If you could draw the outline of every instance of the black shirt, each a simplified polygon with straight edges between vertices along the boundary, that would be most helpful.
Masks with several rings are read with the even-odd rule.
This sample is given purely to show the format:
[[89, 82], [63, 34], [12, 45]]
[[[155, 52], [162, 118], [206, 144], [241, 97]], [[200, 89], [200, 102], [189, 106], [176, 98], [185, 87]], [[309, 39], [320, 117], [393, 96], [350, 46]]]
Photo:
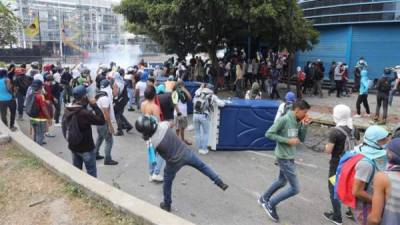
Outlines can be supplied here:
[[71, 74], [72, 73], [66, 72], [64, 72], [61, 76], [61, 84], [65, 84], [65, 85], [69, 84], [72, 78], [73, 78]]
[[160, 107], [163, 115], [164, 121], [174, 120], [174, 112], [175, 106], [172, 100], [172, 96], [171, 93], [167, 93], [159, 95]]
[[[336, 128], [332, 128], [329, 133], [329, 138], [328, 142], [334, 144], [334, 147], [331, 154], [332, 156], [330, 162], [330, 167], [336, 171], [337, 166], [338, 166], [340, 159], [340, 158], [343, 154], [345, 150], [344, 148], [345, 148], [346, 137], [341, 131]], [[345, 126], [341, 126], [348, 134], [350, 138], [352, 134], [352, 130], [349, 127]], [[356, 140], [360, 140], [360, 134], [357, 129], [354, 131], [354, 135], [356, 139]]]

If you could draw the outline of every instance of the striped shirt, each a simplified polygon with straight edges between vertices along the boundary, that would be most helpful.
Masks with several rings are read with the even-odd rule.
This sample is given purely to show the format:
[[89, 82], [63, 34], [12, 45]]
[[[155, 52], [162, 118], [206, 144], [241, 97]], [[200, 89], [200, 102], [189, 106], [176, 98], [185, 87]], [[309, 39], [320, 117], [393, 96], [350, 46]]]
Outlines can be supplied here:
[[396, 171], [386, 171], [385, 173], [388, 175], [391, 185], [390, 193], [389, 194], [385, 204], [385, 207], [383, 215], [383, 219], [381, 223], [381, 225], [391, 225], [400, 224], [400, 173]]

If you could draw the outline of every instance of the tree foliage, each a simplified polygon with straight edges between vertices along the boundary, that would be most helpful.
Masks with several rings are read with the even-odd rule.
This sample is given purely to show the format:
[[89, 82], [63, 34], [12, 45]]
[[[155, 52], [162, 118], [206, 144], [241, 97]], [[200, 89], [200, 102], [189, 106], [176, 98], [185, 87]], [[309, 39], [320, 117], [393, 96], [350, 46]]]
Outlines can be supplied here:
[[4, 5], [0, 2], [0, 46], [5, 46], [13, 44], [17, 42], [17, 39], [15, 35], [19, 25], [20, 20]]
[[170, 53], [175, 52], [181, 57], [189, 53], [208, 52], [215, 66], [216, 62], [216, 51], [221, 48], [228, 47], [237, 43], [244, 43], [248, 36], [259, 42], [264, 43], [275, 49], [286, 49], [291, 52], [310, 49], [318, 40], [318, 32], [312, 28], [312, 24], [303, 17], [302, 11], [297, 4], [296, 0], [123, 0], [114, 10], [124, 15], [128, 22], [127, 29], [137, 34], [146, 34], [163, 46], [166, 51]]

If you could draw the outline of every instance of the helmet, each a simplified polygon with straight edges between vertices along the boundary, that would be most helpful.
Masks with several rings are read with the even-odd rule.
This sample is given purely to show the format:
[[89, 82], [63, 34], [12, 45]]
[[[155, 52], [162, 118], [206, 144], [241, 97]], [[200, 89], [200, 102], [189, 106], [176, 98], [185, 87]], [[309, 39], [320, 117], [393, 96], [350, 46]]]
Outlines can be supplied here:
[[384, 67], [384, 74], [387, 75], [391, 74], [392, 70], [391, 72], [391, 68], [386, 67], [385, 69]]
[[133, 74], [135, 71], [136, 70], [132, 67], [128, 67], [127, 70], [127, 74]]
[[88, 68], [84, 68], [81, 70], [81, 74], [84, 75], [90, 75], [90, 70]]
[[3, 68], [0, 68], [0, 77], [4, 77], [7, 76], [8, 72], [7, 69]]
[[135, 127], [138, 132], [142, 133], [143, 137], [144, 140], [148, 140], [155, 132], [157, 129], [157, 121], [154, 117], [150, 116], [141, 116], [136, 120], [135, 125]]
[[36, 62], [32, 62], [31, 65], [31, 67], [34, 69], [39, 69], [39, 63], [35, 61]]

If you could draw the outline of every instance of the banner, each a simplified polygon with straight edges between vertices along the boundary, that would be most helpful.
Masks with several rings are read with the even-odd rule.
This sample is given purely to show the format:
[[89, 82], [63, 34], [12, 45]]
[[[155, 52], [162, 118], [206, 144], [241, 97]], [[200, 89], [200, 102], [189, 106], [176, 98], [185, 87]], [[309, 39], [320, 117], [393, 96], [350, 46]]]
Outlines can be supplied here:
[[37, 36], [35, 35], [39, 34], [39, 18], [40, 17], [36, 16], [33, 21], [33, 23], [27, 26], [25, 30], [25, 31], [27, 35], [27, 36], [32, 37], [30, 38]]

